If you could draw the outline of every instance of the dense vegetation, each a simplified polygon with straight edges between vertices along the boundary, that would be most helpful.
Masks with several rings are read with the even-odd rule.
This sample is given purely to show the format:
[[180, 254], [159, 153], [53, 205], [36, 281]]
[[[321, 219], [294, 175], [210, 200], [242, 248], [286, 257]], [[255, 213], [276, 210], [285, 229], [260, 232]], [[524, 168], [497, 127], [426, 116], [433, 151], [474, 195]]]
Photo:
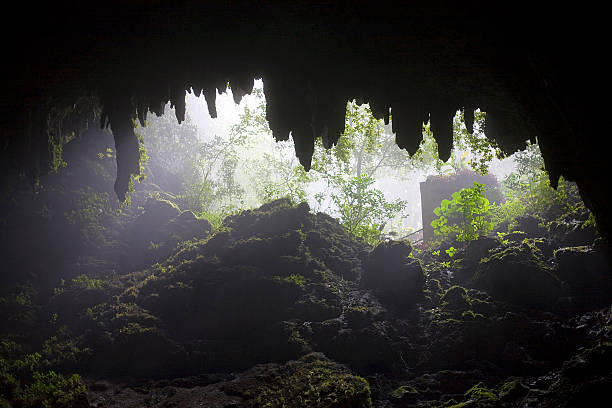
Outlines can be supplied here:
[[0, 301], [0, 406], [33, 407], [205, 406], [438, 407], [593, 406], [607, 396], [611, 384], [612, 340], [609, 251], [572, 183], [561, 181], [558, 190], [551, 189], [536, 143], [515, 155], [516, 170], [500, 183], [504, 202], [489, 201], [481, 184], [457, 191], [438, 204], [434, 241], [421, 243], [390, 239], [406, 203], [389, 197], [375, 184], [379, 176], [406, 177], [412, 168], [428, 167], [442, 178], [468, 167], [484, 171], [495, 150], [482, 135], [483, 113], [477, 113], [474, 136], [466, 131], [459, 114], [455, 122], [456, 149], [449, 164], [440, 163], [427, 124], [420, 150], [411, 156], [395, 147], [390, 126], [372, 118], [367, 106], [348, 103], [344, 137], [330, 151], [317, 144], [311, 171], [305, 173], [286, 144], [262, 151], [257, 138], [270, 138], [263, 100], [255, 98], [255, 105], [246, 105], [228, 134], [201, 138], [190, 119], [179, 126], [166, 117], [153, 118], [140, 132], [146, 149], [143, 180], [134, 182], [129, 204], [112, 201], [114, 150], [108, 132], [67, 144], [57, 172], [41, 179], [35, 190], [17, 190], [2, 205], [3, 272]]

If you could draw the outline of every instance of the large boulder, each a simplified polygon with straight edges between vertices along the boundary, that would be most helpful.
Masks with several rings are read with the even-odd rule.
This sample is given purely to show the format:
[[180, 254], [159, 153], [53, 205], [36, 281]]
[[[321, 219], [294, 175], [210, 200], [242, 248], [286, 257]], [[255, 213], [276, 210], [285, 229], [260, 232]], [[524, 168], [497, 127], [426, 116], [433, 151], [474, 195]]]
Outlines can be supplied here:
[[546, 306], [551, 307], [562, 292], [562, 285], [558, 278], [552, 273], [552, 269], [544, 261], [541, 251], [536, 247], [526, 242], [519, 245], [513, 245], [500, 250], [481, 260], [476, 270], [473, 280], [474, 286], [489, 292], [494, 299], [526, 306], [542, 307]]
[[515, 219], [515, 230], [524, 232], [528, 237], [533, 238], [547, 237], [548, 231], [544, 224], [544, 220], [536, 216], [530, 215], [526, 215], [524, 216], [520, 216]]
[[567, 247], [558, 249], [554, 253], [554, 259], [557, 265], [556, 275], [565, 282], [570, 296], [574, 299], [574, 303], [581, 308], [588, 308], [601, 306], [605, 306], [610, 301], [610, 291], [612, 288], [612, 274], [608, 256], [603, 250], [591, 247], [580, 246], [578, 247]]
[[164, 259], [171, 255], [179, 242], [194, 239], [203, 239], [210, 235], [212, 227], [208, 220], [198, 217], [191, 211], [181, 212], [177, 206], [166, 200], [155, 198], [149, 198], [144, 207], [144, 211], [134, 222], [132, 226], [130, 243], [132, 252], [131, 261], [135, 263], [134, 267], [143, 267]]
[[390, 241], [381, 243], [368, 254], [364, 266], [364, 271], [361, 282], [362, 288], [373, 289], [385, 303], [395, 305], [404, 305], [414, 303], [422, 294], [425, 277], [421, 265], [417, 259], [409, 258], [412, 249], [409, 243], [402, 241]]
[[453, 268], [454, 274], [453, 278], [455, 284], [463, 284], [472, 277], [476, 268], [481, 260], [489, 255], [489, 251], [495, 248], [499, 245], [499, 241], [495, 238], [482, 236], [478, 238], [478, 239], [466, 242], [463, 248], [459, 249], [453, 257], [456, 261]]

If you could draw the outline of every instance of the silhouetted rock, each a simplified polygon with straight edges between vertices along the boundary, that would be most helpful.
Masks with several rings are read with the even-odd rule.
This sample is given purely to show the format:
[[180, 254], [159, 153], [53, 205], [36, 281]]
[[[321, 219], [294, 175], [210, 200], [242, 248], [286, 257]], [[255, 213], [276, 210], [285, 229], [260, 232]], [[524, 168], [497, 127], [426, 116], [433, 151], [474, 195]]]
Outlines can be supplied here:
[[560, 248], [554, 252], [554, 258], [557, 265], [556, 275], [565, 282], [570, 296], [575, 300], [576, 304], [579, 308], [591, 308], [605, 306], [609, 301], [612, 288], [612, 272], [609, 261], [608, 254], [599, 249], [584, 247], [572, 247]]
[[381, 242], [374, 250], [370, 252], [365, 262], [364, 271], [361, 282], [362, 287], [375, 290], [385, 302], [396, 305], [404, 305], [413, 303], [422, 296], [423, 287], [425, 280], [423, 271], [418, 260], [407, 256], [413, 251], [409, 243], [401, 241]]
[[546, 307], [550, 308], [552, 304], [561, 294], [561, 283], [553, 273], [551, 268], [545, 264], [542, 254], [536, 247], [525, 242], [519, 245], [514, 244], [498, 251], [483, 259], [478, 266], [473, 280], [476, 287], [484, 289], [492, 295], [495, 299], [505, 301], [519, 305]]
[[145, 267], [170, 256], [174, 251], [178, 243], [185, 240], [200, 239], [207, 237], [212, 231], [212, 226], [207, 220], [195, 216], [194, 212], [188, 211], [180, 212], [177, 206], [163, 199], [149, 198], [145, 204], [144, 211], [133, 223], [131, 233], [131, 260], [136, 262], [136, 267]]

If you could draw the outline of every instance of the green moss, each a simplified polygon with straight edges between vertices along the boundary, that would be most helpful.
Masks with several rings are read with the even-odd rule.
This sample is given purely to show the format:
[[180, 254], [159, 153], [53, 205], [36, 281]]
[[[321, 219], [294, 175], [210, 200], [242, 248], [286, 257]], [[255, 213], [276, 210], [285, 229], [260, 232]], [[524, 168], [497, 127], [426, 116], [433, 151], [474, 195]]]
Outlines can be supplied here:
[[2, 397], [0, 403], [10, 407], [15, 406], [23, 408], [65, 408], [77, 406], [76, 402], [80, 401], [79, 406], [83, 406], [83, 402], [86, 402], [86, 387], [77, 373], [66, 377], [53, 371], [44, 371], [40, 368], [44, 365], [48, 367], [49, 363], [40, 353], [23, 354], [19, 345], [12, 340], [2, 339], [0, 343], [0, 393]]
[[470, 300], [466, 289], [463, 287], [455, 285], [450, 288], [442, 295], [441, 302], [441, 306], [443, 310], [467, 310], [470, 306]]
[[66, 377], [53, 371], [50, 371], [46, 373], [34, 372], [33, 378], [35, 382], [25, 387], [17, 399], [23, 407], [64, 408], [69, 408], [75, 406], [78, 400], [86, 400], [87, 389], [80, 376], [76, 374]]
[[359, 328], [363, 327], [367, 325], [372, 321], [376, 314], [374, 310], [366, 306], [354, 306], [346, 309], [344, 313], [348, 323], [351, 327], [355, 328]]
[[418, 390], [412, 386], [402, 385], [394, 390], [391, 394], [391, 398], [392, 397], [396, 399], [402, 399], [409, 395], [414, 397], [417, 393], [418, 395]]
[[535, 245], [529, 242], [523, 242], [498, 251], [481, 260], [477, 267], [473, 281], [475, 288], [484, 289], [495, 299], [521, 305], [546, 307], [552, 304], [562, 292], [561, 283], [557, 277], [552, 273], [552, 269], [547, 265], [541, 252]]
[[462, 312], [462, 318], [465, 320], [472, 320], [483, 319], [485, 318], [484, 315], [478, 313], [474, 313], [474, 311], [472, 310], [469, 310]]
[[255, 392], [254, 405], [260, 407], [346, 407], [372, 407], [369, 383], [363, 378], [350, 373], [340, 366], [319, 354], [310, 354], [296, 361], [290, 362], [282, 367], [280, 374], [273, 380]]
[[478, 314], [486, 315], [490, 312], [492, 308], [492, 304], [490, 302], [480, 299], [472, 297], [470, 299], [470, 303], [473, 311]]
[[441, 407], [446, 408], [460, 408], [473, 407], [475, 402], [471, 400], [459, 403], [458, 402], [457, 404], [455, 400], [451, 400]]
[[283, 282], [287, 284], [292, 284], [299, 287], [299, 288], [303, 288], [305, 287], [307, 282], [304, 276], [296, 274], [293, 274], [286, 277], [282, 277], [278, 276], [274, 277], [275, 281]]
[[502, 401], [513, 401], [523, 397], [529, 392], [529, 387], [524, 384], [521, 379], [516, 379], [505, 383], [501, 388], [499, 396]]
[[485, 386], [481, 381], [468, 390], [464, 395], [468, 398], [477, 402], [479, 407], [483, 407], [494, 406], [498, 404], [498, 398], [496, 394]]
[[89, 278], [86, 274], [82, 274], [72, 280], [72, 285], [71, 285], [73, 289], [83, 289], [81, 290], [90, 289], [102, 289], [103, 285], [103, 281], [100, 279]]

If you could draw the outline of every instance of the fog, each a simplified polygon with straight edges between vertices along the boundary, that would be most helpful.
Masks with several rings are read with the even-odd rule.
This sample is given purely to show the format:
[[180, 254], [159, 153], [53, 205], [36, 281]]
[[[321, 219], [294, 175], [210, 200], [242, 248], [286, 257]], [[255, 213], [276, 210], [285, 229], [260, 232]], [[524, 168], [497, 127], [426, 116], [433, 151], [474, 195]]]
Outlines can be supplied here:
[[[398, 235], [403, 235], [422, 228], [420, 188], [420, 183], [425, 181], [429, 175], [448, 174], [453, 172], [452, 166], [448, 164], [438, 171], [430, 165], [425, 168], [412, 167], [398, 168], [386, 174], [377, 176], [373, 187], [383, 192], [387, 200], [391, 201], [399, 199], [406, 201], [404, 216], [396, 218], [386, 230], [395, 229]], [[203, 139], [209, 138], [213, 135], [228, 135], [232, 127], [238, 123], [245, 108], [255, 109], [263, 96], [257, 93], [263, 91], [264, 85], [261, 79], [255, 80], [254, 94], [246, 95], [239, 104], [235, 104], [230, 86], [223, 92], [218, 92], [216, 99], [217, 113], [217, 118], [210, 117], [206, 101], [203, 96], [197, 97], [191, 93], [187, 94], [186, 101], [186, 111], [197, 128], [199, 137]], [[258, 154], [265, 152], [274, 152], [278, 155], [290, 156], [294, 150], [290, 143], [275, 143], [270, 134], [261, 133], [253, 136], [254, 144], [244, 151], [247, 155]], [[488, 163], [488, 171], [500, 181], [507, 177], [515, 168], [512, 156], [501, 160], [495, 157]], [[316, 207], [314, 197], [316, 193], [326, 192], [326, 185], [321, 180], [310, 183], [307, 187], [307, 200], [312, 207]], [[248, 189], [248, 185], [255, 175], [249, 173], [249, 169], [241, 168], [235, 177]], [[250, 208], [262, 204], [255, 199], [252, 191], [247, 193], [246, 208]], [[453, 154], [458, 157], [469, 151], [455, 147]], [[387, 125], [385, 131], [390, 133], [391, 125]], [[332, 215], [338, 216], [333, 210], [328, 210]]]

